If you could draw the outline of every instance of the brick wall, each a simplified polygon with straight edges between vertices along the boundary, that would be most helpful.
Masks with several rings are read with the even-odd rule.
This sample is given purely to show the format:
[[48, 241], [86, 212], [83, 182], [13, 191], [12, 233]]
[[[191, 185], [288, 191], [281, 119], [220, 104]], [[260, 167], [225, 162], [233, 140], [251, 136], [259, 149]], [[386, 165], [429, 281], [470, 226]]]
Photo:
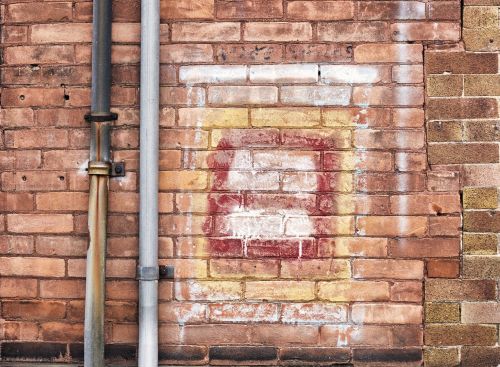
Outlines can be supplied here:
[[429, 160], [432, 170], [459, 174], [463, 201], [463, 227], [461, 271], [441, 279], [427, 280], [425, 297], [426, 319], [425, 343], [428, 347], [425, 352], [426, 366], [497, 366], [500, 362], [497, 330], [500, 320], [497, 287], [500, 270], [497, 251], [500, 220], [498, 212], [499, 162], [499, 122], [498, 101], [500, 83], [498, 62], [499, 40], [499, 3], [494, 1], [466, 0], [463, 10], [463, 43], [449, 48], [430, 49], [426, 52], [427, 130]]
[[[160, 359], [166, 364], [280, 364], [337, 363], [347, 365], [422, 365], [444, 366], [461, 353], [465, 364], [498, 359], [498, 348], [468, 347], [497, 345], [497, 319], [477, 319], [496, 306], [495, 272], [498, 220], [495, 213], [498, 164], [497, 99], [498, 60], [494, 22], [474, 22], [477, 12], [491, 15], [494, 4], [466, 7], [463, 36], [468, 52], [461, 50], [461, 9], [458, 1], [287, 1], [163, 0], [161, 6], [160, 263], [175, 265], [175, 282], [160, 282]], [[3, 1], [2, 66], [0, 237], [0, 356], [4, 360], [82, 361], [84, 276], [86, 247], [87, 173], [89, 130], [82, 117], [89, 110], [90, 82], [91, 2]], [[137, 284], [134, 280], [137, 250], [139, 2], [114, 1], [112, 109], [120, 115], [113, 132], [113, 159], [126, 162], [127, 176], [111, 180], [107, 274], [107, 356], [118, 361], [135, 359], [137, 331]], [[471, 186], [487, 189], [464, 189], [465, 227], [463, 265], [461, 254], [461, 206], [459, 190]]]

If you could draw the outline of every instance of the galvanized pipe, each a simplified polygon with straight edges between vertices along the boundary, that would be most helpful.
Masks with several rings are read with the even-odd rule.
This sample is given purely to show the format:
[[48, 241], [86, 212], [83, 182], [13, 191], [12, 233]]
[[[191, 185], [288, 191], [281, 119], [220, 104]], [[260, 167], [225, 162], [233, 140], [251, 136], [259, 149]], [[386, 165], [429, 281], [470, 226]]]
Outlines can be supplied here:
[[159, 133], [159, 91], [160, 7], [159, 0], [141, 0], [141, 61], [140, 84], [140, 202], [139, 225], [139, 263], [138, 267], [139, 289], [139, 332], [138, 367], [158, 367], [158, 361], [158, 208]]
[[91, 125], [91, 139], [90, 158], [88, 169], [90, 185], [89, 198], [88, 226], [89, 232], [89, 245], [87, 255], [86, 286], [84, 336], [84, 367], [104, 367], [104, 315], [105, 293], [105, 271], [107, 232], [108, 187], [111, 164], [110, 139], [110, 130], [111, 122], [114, 118], [110, 111], [111, 65], [111, 17], [112, 13], [111, 0], [94, 0], [93, 5], [92, 77], [92, 96], [91, 113], [86, 116]]

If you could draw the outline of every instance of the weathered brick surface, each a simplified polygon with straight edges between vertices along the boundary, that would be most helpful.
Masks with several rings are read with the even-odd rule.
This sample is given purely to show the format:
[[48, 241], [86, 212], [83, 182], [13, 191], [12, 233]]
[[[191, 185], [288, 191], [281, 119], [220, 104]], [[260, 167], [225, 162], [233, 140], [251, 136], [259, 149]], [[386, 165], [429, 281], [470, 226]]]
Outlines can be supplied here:
[[[161, 0], [160, 223], [160, 263], [175, 266], [175, 281], [160, 281], [160, 360], [168, 365], [280, 365], [339, 364], [437, 366], [484, 365], [499, 358], [496, 346], [498, 258], [498, 119], [498, 0], [466, 0], [463, 16], [457, 0], [435, 1]], [[92, 2], [84, 1], [37, 2], [8, 0], [3, 3], [0, 130], [0, 358], [52, 362], [81, 362], [87, 218], [89, 129], [83, 118], [90, 105]], [[137, 283], [134, 279], [137, 260], [139, 124], [140, 1], [114, 0], [113, 5], [113, 110], [120, 114], [112, 133], [113, 159], [126, 161], [127, 176], [111, 180], [106, 302], [107, 358], [120, 363], [135, 360], [137, 335]]]

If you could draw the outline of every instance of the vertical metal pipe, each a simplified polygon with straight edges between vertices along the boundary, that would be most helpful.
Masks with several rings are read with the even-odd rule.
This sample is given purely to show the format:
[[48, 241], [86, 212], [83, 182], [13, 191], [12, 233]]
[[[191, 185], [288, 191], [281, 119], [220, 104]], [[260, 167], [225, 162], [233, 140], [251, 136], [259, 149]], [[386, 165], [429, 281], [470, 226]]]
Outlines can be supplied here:
[[158, 367], [158, 217], [159, 123], [159, 57], [160, 7], [159, 0], [141, 0], [141, 61], [140, 84], [140, 203], [139, 226], [139, 264], [138, 268], [139, 286], [139, 334], [138, 367]]
[[111, 0], [94, 0], [93, 5], [92, 77], [92, 99], [91, 112], [88, 116], [91, 126], [91, 139], [90, 158], [88, 170], [90, 181], [88, 222], [89, 234], [89, 246], [87, 254], [86, 285], [84, 335], [84, 367], [104, 367], [104, 315], [105, 293], [105, 264], [107, 233], [107, 216], [109, 175], [111, 163], [110, 152], [110, 128], [112, 117], [110, 111], [111, 63]]

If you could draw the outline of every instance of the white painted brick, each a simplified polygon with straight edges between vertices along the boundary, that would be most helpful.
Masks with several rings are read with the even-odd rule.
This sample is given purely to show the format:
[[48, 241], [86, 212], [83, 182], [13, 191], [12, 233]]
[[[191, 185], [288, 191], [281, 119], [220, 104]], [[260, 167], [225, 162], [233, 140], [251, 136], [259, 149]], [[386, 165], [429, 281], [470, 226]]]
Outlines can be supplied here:
[[286, 104], [297, 105], [304, 105], [319, 106], [332, 105], [345, 106], [349, 105], [351, 94], [351, 87], [312, 86], [295, 86], [293, 87], [282, 87], [281, 92], [281, 101]]
[[318, 81], [318, 66], [313, 64], [284, 64], [280, 65], [266, 65], [250, 66], [250, 81], [256, 83], [314, 83]]
[[196, 66], [184, 66], [180, 68], [179, 77], [181, 83], [192, 84], [209, 83], [216, 84], [246, 82], [247, 66], [229, 65], [198, 65]]
[[278, 99], [278, 88], [271, 86], [223, 86], [218, 87], [209, 87], [209, 103], [224, 105], [268, 105], [277, 103]]
[[382, 82], [388, 82], [390, 79], [390, 70], [388, 66], [358, 65], [321, 65], [321, 80], [325, 83], [338, 83], [361, 84], [372, 84]]

